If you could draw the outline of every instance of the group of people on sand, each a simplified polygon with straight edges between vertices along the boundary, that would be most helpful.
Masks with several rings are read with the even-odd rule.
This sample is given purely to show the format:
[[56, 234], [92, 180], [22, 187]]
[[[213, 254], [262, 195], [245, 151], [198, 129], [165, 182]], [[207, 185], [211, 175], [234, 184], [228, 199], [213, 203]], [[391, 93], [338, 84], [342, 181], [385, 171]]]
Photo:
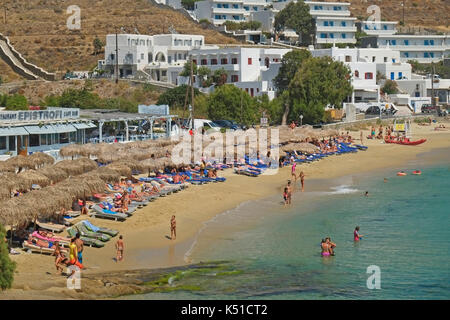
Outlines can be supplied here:
[[[69, 257], [66, 257], [65, 253], [61, 247], [58, 241], [54, 242], [55, 248], [53, 254], [55, 257], [55, 265], [57, 273], [61, 274], [64, 268], [64, 267], [68, 267], [73, 265], [78, 267], [80, 270], [87, 268], [83, 264], [83, 256], [84, 244], [80, 237], [80, 233], [77, 233], [75, 237], [71, 238], [69, 246]], [[72, 270], [72, 272], [69, 276], [73, 275], [76, 270]]]

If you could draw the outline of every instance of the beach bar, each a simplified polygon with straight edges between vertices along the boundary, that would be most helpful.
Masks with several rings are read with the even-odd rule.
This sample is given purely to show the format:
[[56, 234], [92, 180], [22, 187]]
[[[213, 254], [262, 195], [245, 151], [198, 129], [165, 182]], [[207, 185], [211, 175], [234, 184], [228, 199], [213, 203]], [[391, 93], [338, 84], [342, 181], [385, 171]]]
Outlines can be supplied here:
[[78, 143], [83, 144], [86, 140], [86, 130], [97, 127], [89, 120], [80, 118], [80, 110], [77, 108], [57, 108], [49, 107], [43, 110], [0, 111], [0, 155], [25, 155], [40, 151], [58, 150], [63, 146], [72, 143]]

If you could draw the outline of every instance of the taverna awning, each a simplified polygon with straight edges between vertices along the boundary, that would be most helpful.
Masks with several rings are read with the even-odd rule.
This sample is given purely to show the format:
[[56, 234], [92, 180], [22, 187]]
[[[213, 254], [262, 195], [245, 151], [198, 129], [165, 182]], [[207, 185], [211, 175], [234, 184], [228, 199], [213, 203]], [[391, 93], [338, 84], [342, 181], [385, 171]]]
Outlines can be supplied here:
[[50, 134], [55, 133], [55, 132], [54, 128], [50, 125], [39, 126], [35, 125], [37, 126], [26, 126], [24, 127], [26, 131], [30, 134]]
[[53, 129], [53, 133], [63, 133], [72, 132], [76, 132], [77, 130], [73, 125], [69, 124], [56, 124], [52, 125]]
[[93, 123], [91, 122], [87, 123], [73, 123], [72, 125], [77, 129], [87, 129], [94, 128], [98, 127]]
[[0, 127], [0, 136], [12, 136], [25, 135], [29, 135], [28, 131], [25, 130], [24, 127]]

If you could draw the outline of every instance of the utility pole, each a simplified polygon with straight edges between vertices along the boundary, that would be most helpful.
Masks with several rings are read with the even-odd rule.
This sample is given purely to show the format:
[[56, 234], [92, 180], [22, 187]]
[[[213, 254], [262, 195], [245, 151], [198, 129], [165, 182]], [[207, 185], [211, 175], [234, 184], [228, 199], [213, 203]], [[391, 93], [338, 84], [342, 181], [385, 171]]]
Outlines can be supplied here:
[[115, 83], [118, 84], [119, 72], [118, 55], [118, 38], [117, 27], [116, 30], [116, 35], [115, 42], [116, 46], [115, 65]]
[[191, 91], [191, 97], [192, 115], [192, 127], [193, 131], [195, 129], [194, 122], [194, 89], [193, 72], [193, 60], [191, 55], [191, 64], [190, 73]]
[[403, 0], [403, 17], [402, 22], [403, 20], [403, 27], [405, 24], [405, 0]]
[[435, 100], [434, 87], [434, 85], [435, 69], [434, 62], [432, 62], [432, 72], [431, 87], [432, 105], [434, 108], [435, 104]]

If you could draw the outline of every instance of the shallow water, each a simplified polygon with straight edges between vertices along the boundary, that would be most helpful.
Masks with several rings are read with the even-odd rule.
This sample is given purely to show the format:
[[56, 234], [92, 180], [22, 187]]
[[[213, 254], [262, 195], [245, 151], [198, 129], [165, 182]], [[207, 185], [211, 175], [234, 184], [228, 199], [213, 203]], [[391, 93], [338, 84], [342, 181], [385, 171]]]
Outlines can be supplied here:
[[[450, 210], [450, 150], [443, 150], [440, 164], [426, 166], [423, 159], [412, 161], [403, 168], [409, 172], [420, 167], [423, 172], [421, 176], [410, 175], [398, 178], [395, 174], [400, 168], [363, 175], [354, 175], [331, 181], [306, 193], [295, 192], [293, 204], [290, 208], [284, 208], [278, 196], [259, 201], [245, 203], [233, 210], [223, 213], [206, 224], [186, 256], [194, 262], [227, 260], [226, 266], [234, 271], [220, 276], [210, 272], [200, 272], [171, 281], [171, 286], [196, 284], [198, 290], [183, 290], [167, 293], [153, 293], [132, 297], [140, 299], [355, 299], [450, 299], [450, 248], [449, 214]], [[381, 289], [369, 290], [365, 284], [368, 278], [367, 267], [375, 264], [380, 268]], [[320, 240], [329, 235], [337, 245], [335, 257], [321, 258], [320, 253]], [[361, 227], [360, 233], [365, 237], [358, 243], [353, 242], [353, 231], [356, 224]], [[362, 195], [369, 190], [369, 198]], [[388, 183], [383, 182], [384, 177], [388, 177]]]

